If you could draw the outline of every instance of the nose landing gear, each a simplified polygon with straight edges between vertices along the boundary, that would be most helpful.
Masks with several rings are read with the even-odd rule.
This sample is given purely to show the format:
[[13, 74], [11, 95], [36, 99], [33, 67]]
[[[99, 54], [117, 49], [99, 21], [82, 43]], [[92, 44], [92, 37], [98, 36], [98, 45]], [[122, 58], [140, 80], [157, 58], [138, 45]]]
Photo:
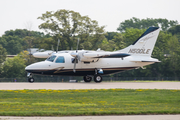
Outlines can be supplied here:
[[33, 83], [34, 82], [34, 78], [33, 78], [31, 73], [27, 73], [27, 76], [28, 82]]

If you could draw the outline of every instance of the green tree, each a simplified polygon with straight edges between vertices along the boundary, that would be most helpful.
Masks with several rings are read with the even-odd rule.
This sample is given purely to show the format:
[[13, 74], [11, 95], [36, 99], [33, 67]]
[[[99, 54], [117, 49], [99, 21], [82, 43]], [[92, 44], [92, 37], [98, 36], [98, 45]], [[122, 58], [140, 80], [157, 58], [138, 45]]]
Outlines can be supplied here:
[[[92, 20], [88, 17], [86, 16], [82, 16], [77, 12], [66, 10], [62, 9], [55, 12], [47, 12], [40, 17], [37, 18], [45, 21], [45, 22], [40, 25], [39, 26], [40, 29], [43, 29], [51, 35], [52, 35], [54, 40], [57, 41], [57, 39], [60, 39], [60, 47], [62, 50], [74, 48], [75, 50], [77, 41], [77, 36], [79, 36], [81, 41], [85, 42], [87, 40], [86, 44], [90, 44], [87, 42], [90, 42], [88, 38], [93, 36], [94, 39], [90, 39], [94, 42], [97, 43], [95, 47], [96, 47], [97, 47], [99, 43], [98, 42], [103, 39], [99, 39], [104, 33], [104, 26], [100, 27], [98, 26], [98, 22], [94, 20]], [[94, 46], [92, 46], [93, 47], [94, 49]]]
[[8, 35], [10, 36], [2, 36], [0, 39], [0, 44], [6, 49], [8, 54], [15, 55], [19, 53], [19, 52], [23, 50], [22, 44], [23, 40], [17, 36], [12, 36]]
[[179, 71], [180, 66], [180, 62], [179, 64], [180, 58], [180, 44], [177, 37], [176, 36], [172, 36], [170, 40], [168, 42], [168, 46], [169, 56], [167, 60], [169, 62], [168, 66], [169, 70], [169, 72], [171, 72], [175, 78], [176, 77], [179, 75], [180, 69]]
[[20, 58], [20, 56], [17, 56], [11, 59], [7, 59], [4, 63], [2, 67], [3, 67], [2, 70], [2, 77], [11, 78], [20, 77], [24, 77], [26, 73], [25, 70], [26, 65], [25, 64], [25, 60]]
[[109, 40], [113, 39], [116, 34], [118, 34], [118, 32], [106, 32], [108, 33], [104, 36]]
[[104, 39], [100, 47], [99, 48], [103, 49], [101, 50], [110, 51], [114, 51], [118, 49], [118, 48], [113, 40], [109, 40], [109, 41], [106, 39]]
[[150, 18], [144, 19], [139, 20], [141, 19], [134, 17], [129, 20], [125, 20], [125, 21], [120, 23], [119, 27], [117, 29], [118, 31], [123, 32], [128, 28], [133, 28], [142, 29], [146, 29], [152, 26], [158, 27], [162, 27], [160, 28], [164, 31], [167, 31], [169, 28], [178, 24], [178, 21], [164, 19], [158, 18], [160, 19], [154, 19]]
[[45, 60], [46, 59], [40, 59], [34, 58], [34, 57], [30, 55], [28, 51], [24, 51], [22, 52], [21, 52], [18, 54], [19, 58], [24, 60], [26, 66], [31, 64], [37, 62]]
[[40, 38], [34, 39], [33, 44], [35, 47], [36, 45], [36, 48], [48, 50], [51, 50], [53, 48], [51, 47], [56, 48], [57, 44], [57, 41], [53, 40], [53, 38], [51, 37], [47, 37], [49, 38]]
[[[51, 36], [47, 34], [46, 36], [44, 33], [35, 31], [29, 31], [25, 29], [17, 29], [15, 30], [5, 31], [5, 34], [1, 37], [0, 38], [0, 44], [6, 49], [8, 54], [17, 54], [23, 50], [26, 50], [30, 48], [31, 47], [40, 47], [40, 46], [42, 42], [41, 40], [43, 39], [47, 39], [51, 37]], [[48, 43], [46, 43], [50, 45], [48, 46], [52, 46]]]
[[114, 32], [107, 32], [107, 34], [105, 36], [107, 40], [103, 39], [105, 40], [101, 43], [102, 45], [101, 46], [103, 47], [100, 47], [104, 49], [103, 50], [113, 51], [118, 50], [125, 48], [126, 44], [125, 42], [125, 38], [122, 33]]
[[0, 74], [1, 76], [2, 68], [2, 64], [6, 59], [6, 55], [7, 55], [5, 47], [4, 49], [0, 43]]
[[27, 36], [23, 38], [23, 45], [24, 43], [23, 48], [24, 50], [28, 50], [27, 49], [35, 47], [35, 44], [36, 38], [32, 36]]
[[168, 29], [168, 32], [172, 33], [172, 35], [176, 35], [174, 34], [179, 35], [180, 35], [180, 25], [175, 25], [177, 26], [174, 26]]
[[175, 25], [177, 26], [174, 26], [168, 29], [168, 32], [172, 34], [172, 35], [176, 35], [180, 43], [180, 25]]
[[125, 32], [123, 34], [125, 40], [124, 41], [126, 44], [128, 46], [134, 43], [145, 31], [145, 29], [140, 29], [134, 28], [136, 29], [132, 28], [127, 28]]
[[122, 49], [126, 47], [126, 43], [123, 41], [125, 40], [122, 34], [121, 33], [117, 33], [113, 38], [112, 41], [114, 41], [118, 48], [116, 49], [118, 50]]
[[19, 38], [23, 38], [27, 36], [32, 36], [37, 38], [38, 37], [47, 37], [50, 35], [46, 35], [42, 32], [34, 31], [30, 31], [26, 29], [15, 29], [17, 30], [13, 30], [5, 31], [5, 32], [4, 36], [18, 36]]
[[7, 55], [5, 47], [4, 49], [0, 43], [0, 66], [6, 59], [6, 55]]

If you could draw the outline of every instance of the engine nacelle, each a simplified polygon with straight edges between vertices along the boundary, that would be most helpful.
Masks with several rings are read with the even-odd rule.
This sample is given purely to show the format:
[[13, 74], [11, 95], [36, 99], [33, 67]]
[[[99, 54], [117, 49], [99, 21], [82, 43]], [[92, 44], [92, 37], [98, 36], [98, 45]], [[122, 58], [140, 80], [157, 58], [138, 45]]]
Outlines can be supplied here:
[[78, 52], [78, 57], [79, 61], [84, 62], [97, 62], [99, 58], [86, 57], [84, 56], [85, 52], [81, 51], [83, 52]]

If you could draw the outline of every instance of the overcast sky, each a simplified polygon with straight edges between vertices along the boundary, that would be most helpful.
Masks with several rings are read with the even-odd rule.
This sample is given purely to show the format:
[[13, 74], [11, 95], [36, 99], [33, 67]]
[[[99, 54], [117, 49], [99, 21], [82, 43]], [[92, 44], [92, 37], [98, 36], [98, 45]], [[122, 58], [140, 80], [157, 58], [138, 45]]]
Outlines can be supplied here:
[[111, 32], [116, 30], [119, 24], [125, 20], [135, 17], [142, 19], [151, 18], [165, 18], [169, 20], [177, 20], [180, 24], [180, 0], [0, 0], [0, 37], [6, 30], [25, 29], [29, 29], [31, 30], [40, 31], [37, 26], [44, 22], [38, 19], [37, 18], [47, 11], [56, 11], [60, 9], [72, 10], [79, 13], [84, 16], [88, 16], [93, 20], [97, 20], [100, 26], [104, 25], [106, 26], [105, 30]]

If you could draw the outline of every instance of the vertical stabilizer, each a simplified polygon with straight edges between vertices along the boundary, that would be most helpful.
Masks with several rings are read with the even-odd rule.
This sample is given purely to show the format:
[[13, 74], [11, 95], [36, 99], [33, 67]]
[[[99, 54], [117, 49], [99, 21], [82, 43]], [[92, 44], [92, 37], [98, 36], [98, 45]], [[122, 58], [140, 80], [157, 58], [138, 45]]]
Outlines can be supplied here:
[[147, 29], [133, 44], [121, 50], [118, 51], [120, 52], [127, 53], [133, 55], [142, 55], [151, 56], [153, 50], [158, 36], [160, 31], [160, 28], [158, 27], [151, 27]]

